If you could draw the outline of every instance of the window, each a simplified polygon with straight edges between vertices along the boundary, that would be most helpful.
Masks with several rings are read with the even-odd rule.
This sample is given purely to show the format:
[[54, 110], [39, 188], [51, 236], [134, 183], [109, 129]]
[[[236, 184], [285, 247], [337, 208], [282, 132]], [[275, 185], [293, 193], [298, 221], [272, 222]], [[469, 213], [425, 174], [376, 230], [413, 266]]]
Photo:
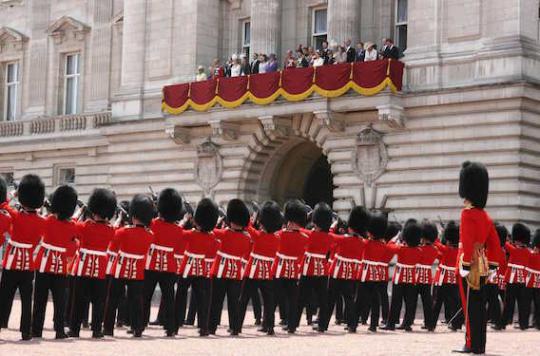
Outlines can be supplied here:
[[312, 24], [312, 45], [317, 49], [322, 49], [322, 42], [327, 40], [327, 8], [317, 8], [313, 9]]
[[56, 168], [55, 177], [55, 185], [74, 184], [75, 182], [75, 168], [71, 167], [67, 167], [61, 166], [63, 167], [54, 167]]
[[66, 55], [65, 60], [64, 83], [64, 114], [68, 115], [71, 114], [76, 114], [78, 109], [78, 95], [79, 89], [80, 67], [80, 53], [70, 54]]
[[251, 28], [251, 24], [249, 20], [242, 21], [242, 27], [241, 25], [242, 31], [242, 51], [247, 57], [249, 60], [250, 48]]
[[5, 180], [8, 186], [14, 186], [14, 173], [11, 171], [2, 171], [4, 172], [0, 172], [0, 176], [2, 176]]
[[396, 15], [395, 30], [396, 44], [402, 52], [407, 48], [407, 32], [408, 10], [408, 0], [396, 0]]
[[17, 110], [17, 94], [19, 81], [18, 74], [18, 62], [8, 63], [5, 66], [5, 75], [4, 98], [4, 109], [3, 116], [4, 120], [8, 121], [12, 121], [16, 119]]

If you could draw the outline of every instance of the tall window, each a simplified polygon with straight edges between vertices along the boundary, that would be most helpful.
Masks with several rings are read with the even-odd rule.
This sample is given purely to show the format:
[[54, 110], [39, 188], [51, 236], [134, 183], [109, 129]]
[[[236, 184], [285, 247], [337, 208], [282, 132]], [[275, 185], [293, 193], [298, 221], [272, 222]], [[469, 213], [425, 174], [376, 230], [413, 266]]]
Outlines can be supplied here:
[[53, 181], [54, 185], [73, 184], [75, 183], [75, 168], [69, 166], [65, 166], [61, 165], [63, 166], [55, 166], [54, 169]]
[[396, 40], [396, 44], [403, 52], [407, 47], [407, 33], [408, 11], [408, 0], [396, 0], [395, 32]]
[[4, 120], [9, 121], [15, 120], [17, 112], [17, 99], [19, 79], [18, 72], [18, 62], [6, 64], [5, 69], [5, 76], [4, 99], [4, 109], [3, 116]]
[[317, 49], [322, 49], [322, 42], [327, 40], [327, 8], [317, 8], [313, 9], [312, 20], [312, 45]]
[[65, 60], [64, 83], [64, 114], [76, 114], [78, 109], [78, 96], [79, 90], [80, 68], [80, 54], [78, 53], [66, 55]]
[[246, 21], [242, 21], [242, 51], [247, 57], [249, 59], [250, 50], [251, 30], [251, 24], [249, 20], [244, 20]]

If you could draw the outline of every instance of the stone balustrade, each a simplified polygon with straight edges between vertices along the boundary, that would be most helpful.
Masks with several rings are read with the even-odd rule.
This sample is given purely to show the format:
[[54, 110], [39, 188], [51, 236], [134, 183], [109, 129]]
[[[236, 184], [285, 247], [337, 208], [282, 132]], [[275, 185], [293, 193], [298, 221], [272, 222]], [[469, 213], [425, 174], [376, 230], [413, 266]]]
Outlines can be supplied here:
[[0, 122], [0, 137], [11, 137], [48, 134], [73, 131], [80, 131], [97, 128], [112, 123], [112, 117], [110, 112], [102, 112], [100, 113], [90, 113], [71, 115], [65, 115], [50, 117], [40, 117], [31, 120], [27, 120], [4, 122]]

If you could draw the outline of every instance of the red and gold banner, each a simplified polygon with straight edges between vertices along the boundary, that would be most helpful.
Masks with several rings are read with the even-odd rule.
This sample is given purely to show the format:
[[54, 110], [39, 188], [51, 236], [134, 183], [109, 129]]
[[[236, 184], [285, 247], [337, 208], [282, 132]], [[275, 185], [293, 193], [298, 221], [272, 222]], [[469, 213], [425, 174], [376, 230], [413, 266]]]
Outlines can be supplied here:
[[234, 108], [239, 106], [247, 100], [259, 105], [267, 105], [281, 97], [288, 101], [299, 101], [304, 100], [314, 93], [327, 98], [338, 97], [352, 90], [361, 95], [375, 95], [388, 87], [393, 93], [401, 90], [404, 66], [403, 62], [392, 60], [380, 60], [370, 62], [348, 63], [318, 67], [289, 69], [279, 72], [229, 78], [210, 79], [206, 81], [172, 85], [163, 87], [163, 96], [162, 107], [163, 111], [172, 114], [179, 114], [189, 108], [199, 111], [206, 111], [217, 104], [227, 108]]

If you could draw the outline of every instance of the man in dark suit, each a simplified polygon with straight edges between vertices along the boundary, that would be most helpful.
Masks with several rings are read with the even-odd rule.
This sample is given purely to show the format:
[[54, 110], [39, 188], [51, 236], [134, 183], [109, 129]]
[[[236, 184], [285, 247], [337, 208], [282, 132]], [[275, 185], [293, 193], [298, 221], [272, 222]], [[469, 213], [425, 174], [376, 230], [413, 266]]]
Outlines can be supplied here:
[[386, 38], [385, 40], [382, 54], [383, 58], [387, 59], [387, 58], [396, 60], [399, 59], [400, 53], [398, 47], [394, 46], [393, 40], [389, 38]]
[[250, 73], [253, 74], [258, 74], [259, 72], [259, 62], [260, 64], [258, 57], [259, 57], [257, 53], [254, 53], [253, 55], [253, 59], [250, 64]]
[[346, 54], [347, 58], [347, 62], [350, 63], [355, 62], [356, 58], [356, 51], [354, 47], [352, 46], [351, 45], [351, 40], [349, 39], [348, 38], [345, 42]]

